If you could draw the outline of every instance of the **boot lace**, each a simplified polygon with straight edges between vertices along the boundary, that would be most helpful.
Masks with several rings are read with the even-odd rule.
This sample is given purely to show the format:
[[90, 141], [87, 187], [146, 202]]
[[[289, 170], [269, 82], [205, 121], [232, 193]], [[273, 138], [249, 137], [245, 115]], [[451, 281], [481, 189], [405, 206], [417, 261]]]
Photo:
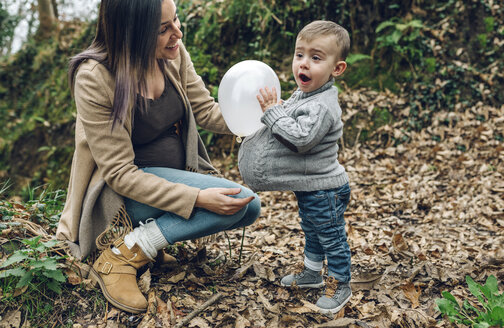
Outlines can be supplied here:
[[305, 269], [304, 263], [303, 262], [299, 262], [295, 264], [294, 269], [294, 273], [295, 277], [300, 277], [304, 271]]
[[338, 280], [337, 280], [333, 277], [331, 276], [327, 278], [326, 285], [326, 296], [330, 298], [332, 298], [335, 294], [338, 288]]

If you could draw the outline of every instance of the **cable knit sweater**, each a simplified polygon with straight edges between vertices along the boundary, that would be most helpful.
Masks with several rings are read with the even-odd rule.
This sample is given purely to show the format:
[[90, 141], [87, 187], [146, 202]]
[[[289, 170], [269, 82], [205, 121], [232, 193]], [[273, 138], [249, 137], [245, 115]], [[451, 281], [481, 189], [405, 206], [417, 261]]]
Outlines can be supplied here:
[[246, 138], [239, 149], [239, 169], [245, 183], [255, 191], [277, 190], [308, 191], [322, 190], [339, 187], [348, 182], [348, 176], [343, 166], [338, 163], [338, 148], [337, 140], [342, 136], [343, 126], [341, 119], [342, 112], [338, 102], [338, 89], [333, 86], [334, 80], [332, 79], [319, 89], [309, 93], [305, 93], [297, 89], [286, 102], [272, 107], [265, 112], [261, 119], [265, 126]]

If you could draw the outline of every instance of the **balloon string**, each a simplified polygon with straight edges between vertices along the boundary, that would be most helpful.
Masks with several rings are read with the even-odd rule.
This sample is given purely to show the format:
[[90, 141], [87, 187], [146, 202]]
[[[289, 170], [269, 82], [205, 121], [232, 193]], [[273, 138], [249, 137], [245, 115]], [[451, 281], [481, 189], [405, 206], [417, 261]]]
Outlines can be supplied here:
[[242, 138], [239, 136], [238, 135], [236, 139], [237, 143], [241, 144], [240, 143], [242, 142]]

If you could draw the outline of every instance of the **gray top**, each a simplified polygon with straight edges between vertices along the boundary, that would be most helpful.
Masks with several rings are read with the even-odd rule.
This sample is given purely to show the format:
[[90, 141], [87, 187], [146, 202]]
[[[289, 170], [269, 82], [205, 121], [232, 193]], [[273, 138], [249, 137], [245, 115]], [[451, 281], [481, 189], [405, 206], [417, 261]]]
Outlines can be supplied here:
[[177, 131], [176, 123], [178, 123], [183, 119], [185, 110], [183, 102], [175, 88], [169, 79], [165, 77], [165, 87], [161, 96], [155, 100], [151, 99], [147, 99], [147, 106], [145, 110], [141, 110], [139, 105], [134, 111], [134, 119], [132, 135], [132, 140], [135, 157], [134, 164], [141, 168], [146, 167], [166, 167], [184, 170], [185, 166], [185, 151], [182, 139], [180, 135]]
[[338, 163], [338, 139], [342, 136], [343, 126], [341, 119], [342, 112], [338, 102], [338, 89], [333, 86], [334, 80], [332, 79], [319, 89], [309, 93], [305, 93], [299, 90], [295, 91], [289, 99], [282, 104], [273, 106], [265, 112], [261, 119], [265, 126], [246, 138], [241, 145], [238, 157], [238, 161], [240, 172], [245, 183], [255, 191], [277, 190], [308, 191], [322, 190], [340, 187], [348, 182], [348, 176], [343, 166]]

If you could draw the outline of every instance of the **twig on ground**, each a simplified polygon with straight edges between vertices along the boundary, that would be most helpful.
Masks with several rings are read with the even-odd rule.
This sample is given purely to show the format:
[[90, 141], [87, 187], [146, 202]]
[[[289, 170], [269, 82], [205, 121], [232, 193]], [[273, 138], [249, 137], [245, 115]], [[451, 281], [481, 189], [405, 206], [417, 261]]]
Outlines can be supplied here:
[[194, 318], [202, 312], [208, 307], [214, 303], [222, 297], [222, 293], [219, 293], [215, 294], [201, 306], [190, 313], [185, 317], [184, 317], [182, 321], [181, 321], [173, 327], [175, 328], [180, 328], [187, 324], [188, 323]]
[[414, 268], [410, 276], [406, 281], [408, 282], [412, 282], [414, 279], [419, 273], [423, 268], [425, 264], [425, 263], [423, 260], [421, 263]]
[[166, 303], [169, 310], [169, 316], [170, 314], [169, 322], [170, 320], [170, 325], [174, 325], [176, 322], [176, 318], [173, 309], [172, 303], [169, 298]]

